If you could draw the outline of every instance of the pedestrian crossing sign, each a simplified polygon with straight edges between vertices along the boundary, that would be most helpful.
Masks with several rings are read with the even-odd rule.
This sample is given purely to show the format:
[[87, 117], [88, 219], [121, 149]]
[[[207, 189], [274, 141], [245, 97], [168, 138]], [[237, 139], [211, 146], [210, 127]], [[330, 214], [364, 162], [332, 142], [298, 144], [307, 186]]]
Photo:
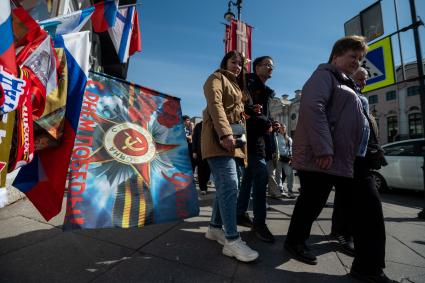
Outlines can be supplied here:
[[370, 45], [369, 46], [369, 50], [361, 64], [368, 72], [368, 78], [366, 82], [366, 85], [362, 91], [363, 92], [367, 92], [390, 85], [395, 83], [395, 79], [393, 57], [392, 52], [391, 37], [386, 37]]

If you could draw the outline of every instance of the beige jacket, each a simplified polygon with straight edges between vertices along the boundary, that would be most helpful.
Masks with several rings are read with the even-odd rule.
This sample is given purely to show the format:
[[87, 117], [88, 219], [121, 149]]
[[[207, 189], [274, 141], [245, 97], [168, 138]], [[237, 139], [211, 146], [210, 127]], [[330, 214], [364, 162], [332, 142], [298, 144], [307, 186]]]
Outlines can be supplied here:
[[244, 122], [242, 114], [244, 110], [243, 101], [243, 94], [238, 85], [235, 75], [225, 70], [220, 69], [210, 75], [204, 85], [204, 94], [206, 99], [207, 105], [203, 112], [203, 124], [201, 136], [201, 150], [203, 159], [212, 157], [229, 156], [245, 158], [246, 149], [236, 149], [232, 152], [228, 151], [220, 145], [220, 138], [232, 134], [230, 123]]

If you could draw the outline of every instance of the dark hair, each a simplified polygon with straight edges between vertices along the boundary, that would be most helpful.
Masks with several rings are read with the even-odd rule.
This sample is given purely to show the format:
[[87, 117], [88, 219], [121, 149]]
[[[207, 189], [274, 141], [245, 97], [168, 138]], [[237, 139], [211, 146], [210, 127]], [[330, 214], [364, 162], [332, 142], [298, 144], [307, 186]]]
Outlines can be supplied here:
[[188, 118], [190, 121], [190, 117], [187, 115], [183, 115], [182, 117], [183, 121], [187, 120]]
[[268, 59], [273, 61], [272, 57], [268, 56], [260, 56], [262, 57], [257, 57], [253, 62], [253, 71], [255, 74], [256, 68], [256, 66], [263, 62], [264, 60]]
[[[229, 51], [223, 58], [220, 64], [220, 68], [224, 70], [227, 70], [227, 61], [233, 57], [236, 56], [240, 57], [242, 62], [244, 63], [245, 61], [245, 59], [241, 53], [235, 50], [231, 51]], [[246, 67], [242, 66], [241, 71], [238, 76], [237, 78], [238, 84], [241, 90], [244, 91], [245, 89], [245, 68]]]
[[366, 54], [368, 48], [366, 40], [366, 38], [362, 36], [354, 35], [350, 35], [352, 36], [346, 36], [336, 41], [334, 45], [329, 58], [328, 63], [331, 63], [334, 56], [339, 56], [343, 54], [349, 50], [360, 51], [364, 52]]

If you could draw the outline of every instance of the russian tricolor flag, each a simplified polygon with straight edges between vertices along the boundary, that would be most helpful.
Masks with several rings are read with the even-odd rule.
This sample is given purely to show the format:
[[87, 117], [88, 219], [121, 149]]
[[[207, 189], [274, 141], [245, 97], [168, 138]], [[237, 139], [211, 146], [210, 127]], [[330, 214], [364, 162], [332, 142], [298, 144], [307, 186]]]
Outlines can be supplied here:
[[92, 18], [92, 24], [94, 32], [104, 32], [115, 25], [116, 17], [118, 10], [118, 0], [110, 1], [112, 0], [104, 0], [99, 2], [94, 5], [95, 9]]
[[13, 186], [24, 192], [30, 200], [47, 221], [59, 213], [61, 210], [67, 174], [71, 155], [75, 140], [87, 77], [89, 65], [89, 52], [91, 48], [89, 38], [89, 31], [71, 33], [63, 36], [59, 35], [55, 38], [55, 48], [65, 48], [68, 73], [67, 101], [66, 106], [63, 137], [60, 146], [37, 151], [31, 163], [22, 167], [14, 181]]

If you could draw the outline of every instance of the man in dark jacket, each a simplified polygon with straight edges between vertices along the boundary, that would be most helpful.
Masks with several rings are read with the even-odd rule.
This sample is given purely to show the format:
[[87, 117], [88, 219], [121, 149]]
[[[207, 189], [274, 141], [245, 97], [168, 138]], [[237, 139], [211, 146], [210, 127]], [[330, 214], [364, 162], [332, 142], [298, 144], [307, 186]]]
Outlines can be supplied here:
[[[273, 70], [273, 61], [271, 57], [267, 56], [263, 56], [255, 59], [253, 63], [253, 69], [255, 73], [248, 74], [246, 78], [248, 96], [248, 100], [245, 106], [245, 112], [249, 117], [246, 124], [247, 130], [248, 166], [242, 180], [242, 185], [239, 193], [237, 206], [238, 220], [238, 225], [251, 226], [257, 237], [262, 240], [268, 242], [274, 242], [274, 237], [270, 232], [265, 222], [266, 216], [266, 188], [268, 181], [268, 176], [265, 158], [266, 157], [265, 142], [264, 136], [271, 131], [271, 124], [269, 104], [275, 93], [272, 89], [264, 84], [271, 77]], [[252, 223], [247, 213], [247, 210], [252, 189], [254, 218]]]

